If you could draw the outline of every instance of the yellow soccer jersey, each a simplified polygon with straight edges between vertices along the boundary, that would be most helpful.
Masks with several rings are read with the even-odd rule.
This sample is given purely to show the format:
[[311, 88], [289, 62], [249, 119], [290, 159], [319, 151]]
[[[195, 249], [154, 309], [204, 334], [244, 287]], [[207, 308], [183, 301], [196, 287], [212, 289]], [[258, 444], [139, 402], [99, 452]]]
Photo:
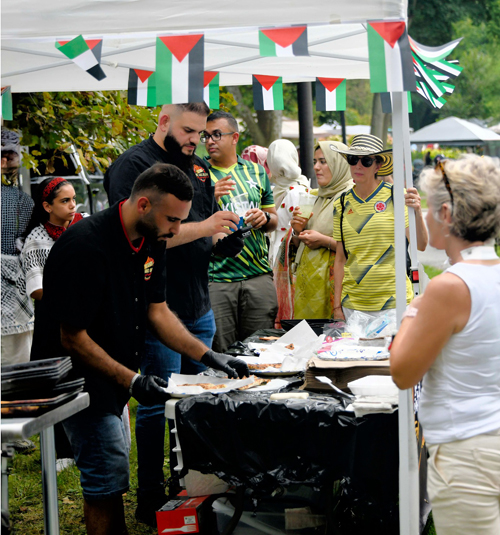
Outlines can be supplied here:
[[[393, 186], [382, 181], [373, 193], [365, 200], [360, 199], [353, 188], [346, 193], [344, 201], [343, 232], [344, 242], [348, 257], [345, 265], [342, 295], [342, 305], [347, 308], [363, 311], [375, 311], [395, 308], [396, 303], [395, 274], [394, 219], [393, 202], [391, 192]], [[339, 197], [334, 203], [334, 239], [341, 243], [341, 201]], [[410, 280], [406, 277], [406, 289], [407, 303], [413, 296]], [[405, 206], [405, 228], [408, 227], [408, 212]]]

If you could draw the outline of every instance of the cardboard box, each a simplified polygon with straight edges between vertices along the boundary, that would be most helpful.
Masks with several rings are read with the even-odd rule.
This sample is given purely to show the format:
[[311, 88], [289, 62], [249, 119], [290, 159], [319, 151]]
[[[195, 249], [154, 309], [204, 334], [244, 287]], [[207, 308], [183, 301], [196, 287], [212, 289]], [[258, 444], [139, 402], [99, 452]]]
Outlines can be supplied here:
[[159, 535], [167, 534], [176, 535], [182, 535], [186, 533], [212, 533], [216, 518], [212, 506], [211, 501], [205, 502], [209, 496], [202, 496], [191, 498], [187, 497], [185, 491], [172, 500], [170, 500], [156, 513], [158, 532]]

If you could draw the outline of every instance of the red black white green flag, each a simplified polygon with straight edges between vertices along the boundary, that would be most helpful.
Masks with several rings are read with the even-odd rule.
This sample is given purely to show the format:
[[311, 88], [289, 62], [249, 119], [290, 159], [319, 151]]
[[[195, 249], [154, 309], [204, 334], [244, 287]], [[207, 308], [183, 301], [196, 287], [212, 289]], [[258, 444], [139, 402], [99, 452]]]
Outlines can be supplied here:
[[284, 110], [282, 78], [283, 77], [262, 75], [252, 75], [253, 85], [254, 108], [259, 111], [266, 110]]
[[5, 86], [1, 88], [1, 115], [2, 119], [7, 120], [13, 120], [12, 96], [11, 91], [11, 86]]
[[281, 28], [259, 29], [259, 48], [261, 56], [272, 57], [308, 56], [307, 26], [296, 26]]
[[[392, 113], [392, 93], [380, 93], [381, 103], [383, 113]], [[412, 107], [411, 92], [407, 92], [408, 109], [408, 113], [412, 113]]]
[[152, 107], [156, 107], [156, 76], [154, 71], [143, 70], [139, 69], [129, 69], [128, 90], [128, 104]]
[[157, 37], [156, 46], [156, 105], [186, 103], [203, 101], [204, 75], [204, 34], [189, 34], [187, 35], [163, 36]]
[[416, 91], [416, 84], [410, 47], [405, 22], [384, 22], [370, 21], [367, 27], [369, 55], [370, 85], [372, 93], [404, 91]]
[[70, 41], [56, 41], [55, 47], [82, 69], [99, 81], [107, 77], [100, 65], [102, 45], [102, 39], [93, 39], [85, 40], [81, 34]]
[[346, 79], [338, 78], [316, 78], [316, 111], [346, 111]]
[[214, 71], [204, 71], [204, 78], [203, 99], [209, 108], [214, 109], [219, 109], [220, 105], [219, 90], [219, 73]]

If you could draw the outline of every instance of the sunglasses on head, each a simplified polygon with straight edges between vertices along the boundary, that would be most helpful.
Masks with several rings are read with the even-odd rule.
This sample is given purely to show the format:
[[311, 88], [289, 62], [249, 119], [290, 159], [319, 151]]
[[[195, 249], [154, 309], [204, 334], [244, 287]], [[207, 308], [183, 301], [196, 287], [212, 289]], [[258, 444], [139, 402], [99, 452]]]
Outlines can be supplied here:
[[450, 183], [445, 171], [444, 165], [446, 161], [446, 160], [442, 159], [444, 160], [439, 160], [436, 164], [435, 169], [441, 171], [446, 189], [448, 192], [450, 196], [452, 208], [451, 212], [452, 211], [453, 212], [454, 205], [454, 201], [453, 194], [452, 192]]
[[372, 166], [375, 161], [376, 163], [376, 158], [373, 158], [369, 156], [365, 156], [361, 157], [353, 155], [347, 155], [347, 160], [348, 164], [352, 166], [357, 165], [358, 161], [362, 160], [361, 161], [361, 163], [364, 167], [368, 168]]

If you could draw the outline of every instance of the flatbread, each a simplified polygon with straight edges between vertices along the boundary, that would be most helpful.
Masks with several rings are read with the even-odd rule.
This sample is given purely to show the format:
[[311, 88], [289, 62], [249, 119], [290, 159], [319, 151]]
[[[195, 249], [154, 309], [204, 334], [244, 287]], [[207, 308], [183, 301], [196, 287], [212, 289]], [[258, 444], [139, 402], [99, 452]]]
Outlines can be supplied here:
[[249, 370], [264, 370], [270, 367], [279, 368], [281, 368], [282, 364], [280, 363], [267, 363], [263, 364], [252, 363], [248, 365]]
[[241, 387], [237, 390], [246, 390], [255, 387], [264, 385], [268, 383], [272, 379], [258, 378], [257, 377], [253, 375], [249, 377], [253, 379], [253, 381], [251, 384]]
[[280, 337], [274, 336], [266, 336], [262, 337], [259, 337], [259, 340], [270, 341], [275, 341], [280, 339]]
[[178, 385], [178, 387], [185, 387], [198, 386], [206, 390], [214, 390], [227, 388], [227, 384], [219, 384], [217, 385], [209, 383], [195, 383], [193, 384], [186, 384]]

